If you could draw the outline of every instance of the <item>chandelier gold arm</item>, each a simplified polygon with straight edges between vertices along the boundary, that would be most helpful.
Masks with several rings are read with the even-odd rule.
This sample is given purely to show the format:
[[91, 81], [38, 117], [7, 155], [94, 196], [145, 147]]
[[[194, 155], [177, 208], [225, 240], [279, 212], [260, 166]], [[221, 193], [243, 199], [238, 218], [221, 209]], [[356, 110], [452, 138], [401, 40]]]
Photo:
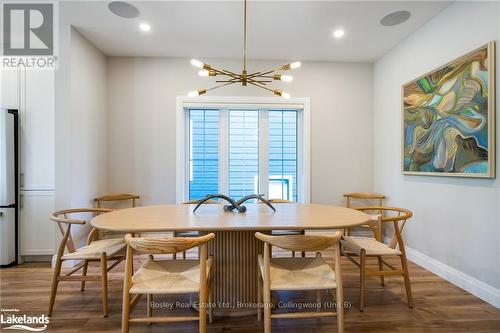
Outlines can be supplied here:
[[235, 78], [239, 75], [230, 71], [224, 70], [220, 70], [212, 67], [211, 69], [218, 75], [223, 75], [230, 76]]
[[259, 76], [270, 74], [276, 71], [277, 70], [270, 70], [272, 71], [258, 72], [251, 74], [249, 74], [248, 77], [250, 78], [254, 77]]
[[249, 82], [259, 83], [264, 85], [268, 83], [273, 82], [272, 80], [258, 80], [250, 79], [246, 81], [248, 82], [251, 83]]
[[248, 82], [251, 84], [255, 86], [266, 90], [275, 93], [273, 94], [277, 94], [277, 92], [281, 92], [277, 89], [274, 89], [264, 86], [261, 85], [253, 82]]
[[221, 80], [217, 80], [214, 82], [232, 82], [236, 83], [241, 82], [241, 79], [239, 78], [232, 78], [234, 79]]
[[[271, 80], [247, 80], [247, 83], [258, 83], [264, 85], [265, 85], [268, 83], [274, 82]], [[229, 80], [218, 80], [214, 82], [221, 83], [225, 83], [229, 82], [234, 83], [238, 83], [243, 82], [243, 79], [233, 79]]]
[[238, 82], [229, 82], [227, 83], [215, 86], [205, 89], [202, 90], [204, 90], [203, 94], [209, 91], [213, 90], [226, 86], [236, 83]]
[[225, 70], [222, 71], [222, 75], [224, 75], [229, 76], [234, 78], [238, 78], [242, 75], [237, 73], [236, 73]]

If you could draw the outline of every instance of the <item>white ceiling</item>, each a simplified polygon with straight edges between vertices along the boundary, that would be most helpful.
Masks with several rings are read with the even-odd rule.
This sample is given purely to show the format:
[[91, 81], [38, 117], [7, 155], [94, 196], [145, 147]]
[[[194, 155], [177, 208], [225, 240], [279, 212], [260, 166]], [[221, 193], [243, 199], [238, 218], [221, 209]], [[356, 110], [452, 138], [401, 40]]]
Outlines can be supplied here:
[[[250, 59], [373, 62], [451, 3], [449, 1], [310, 1], [250, 1], [248, 5], [248, 54]], [[77, 1], [61, 3], [60, 13], [86, 37], [107, 55], [116, 56], [155, 56], [209, 58], [242, 58], [243, 1], [131, 1], [141, 11], [137, 19], [125, 19], [114, 15], [107, 8], [108, 1]], [[409, 10], [412, 15], [409, 20], [398, 26], [384, 27], [379, 22], [384, 15], [397, 10]], [[346, 29], [345, 37], [340, 40], [333, 39], [332, 32], [339, 27]], [[139, 22], [147, 22], [153, 27], [150, 33], [144, 33], [138, 30]]]

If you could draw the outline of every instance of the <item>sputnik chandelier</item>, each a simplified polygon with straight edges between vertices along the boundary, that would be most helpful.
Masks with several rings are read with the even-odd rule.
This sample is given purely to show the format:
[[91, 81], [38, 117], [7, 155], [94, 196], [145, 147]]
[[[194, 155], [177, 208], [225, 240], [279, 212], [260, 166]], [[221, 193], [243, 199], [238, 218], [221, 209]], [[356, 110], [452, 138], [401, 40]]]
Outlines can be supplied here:
[[279, 72], [286, 71], [301, 67], [301, 62], [293, 62], [271, 70], [252, 72], [248, 73], [247, 68], [247, 0], [244, 0], [244, 20], [243, 53], [243, 69], [241, 74], [226, 70], [221, 70], [195, 59], [191, 59], [191, 64], [199, 70], [198, 74], [202, 77], [214, 77], [221, 76], [220, 80], [215, 81], [220, 84], [207, 89], [200, 89], [188, 93], [189, 98], [202, 95], [212, 90], [222, 87], [234, 84], [239, 83], [243, 86], [252, 85], [269, 91], [278, 96], [286, 98], [290, 98], [290, 94], [279, 89], [268, 87], [267, 84], [276, 81], [291, 82], [294, 78], [290, 75], [284, 75]]

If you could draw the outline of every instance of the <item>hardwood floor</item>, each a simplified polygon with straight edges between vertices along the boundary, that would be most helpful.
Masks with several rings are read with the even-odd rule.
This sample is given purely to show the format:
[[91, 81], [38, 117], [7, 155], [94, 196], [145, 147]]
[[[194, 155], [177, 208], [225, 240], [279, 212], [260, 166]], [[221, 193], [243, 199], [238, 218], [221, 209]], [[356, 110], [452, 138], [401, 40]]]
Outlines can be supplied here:
[[[500, 332], [500, 309], [495, 308], [435, 275], [412, 263], [409, 264], [414, 300], [414, 309], [407, 308], [403, 280], [399, 277], [386, 277], [386, 285], [382, 288], [378, 278], [367, 278], [365, 313], [358, 312], [359, 279], [357, 269], [343, 258], [345, 300], [352, 302], [352, 307], [346, 310], [345, 325], [346, 332]], [[87, 282], [86, 292], [80, 292], [80, 282], [61, 282], [53, 314], [47, 332], [71, 333], [76, 332], [120, 332], [121, 322], [121, 307], [123, 262], [119, 267], [109, 273], [110, 314], [108, 318], [102, 318], [100, 282]], [[27, 263], [14, 268], [0, 269], [1, 284], [0, 303], [2, 308], [19, 308], [19, 314], [35, 315], [46, 314], [47, 310], [52, 271], [48, 263]], [[320, 319], [273, 320], [273, 332], [336, 332], [336, 318], [323, 318]], [[236, 318], [216, 318], [214, 323], [208, 326], [208, 332], [262, 332], [262, 325], [256, 321], [256, 315]], [[133, 323], [129, 332], [197, 332], [197, 322], [146, 325]], [[279, 293], [279, 301], [284, 303], [293, 302], [315, 302], [316, 292], [305, 293]], [[179, 300], [183, 302], [189, 302], [189, 296], [177, 299], [169, 298], [154, 299], [159, 303]], [[132, 313], [145, 312], [145, 296]], [[176, 309], [174, 315], [194, 311], [189, 309]], [[89, 272], [98, 270], [97, 265], [91, 265]], [[369, 265], [376, 265], [376, 261], [369, 261]], [[162, 309], [154, 313], [170, 311]]]

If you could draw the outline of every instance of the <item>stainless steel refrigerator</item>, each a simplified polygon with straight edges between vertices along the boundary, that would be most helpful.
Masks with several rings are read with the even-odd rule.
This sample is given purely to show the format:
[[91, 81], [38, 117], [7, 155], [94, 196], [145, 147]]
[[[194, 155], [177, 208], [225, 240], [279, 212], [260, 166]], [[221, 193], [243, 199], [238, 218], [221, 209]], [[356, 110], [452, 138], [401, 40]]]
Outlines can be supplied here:
[[18, 200], [19, 196], [18, 189], [19, 150], [18, 137], [18, 128], [19, 124], [18, 117], [18, 110], [8, 109], [0, 109], [0, 263], [1, 267], [7, 267], [17, 264], [18, 256], [18, 229], [19, 213]]

